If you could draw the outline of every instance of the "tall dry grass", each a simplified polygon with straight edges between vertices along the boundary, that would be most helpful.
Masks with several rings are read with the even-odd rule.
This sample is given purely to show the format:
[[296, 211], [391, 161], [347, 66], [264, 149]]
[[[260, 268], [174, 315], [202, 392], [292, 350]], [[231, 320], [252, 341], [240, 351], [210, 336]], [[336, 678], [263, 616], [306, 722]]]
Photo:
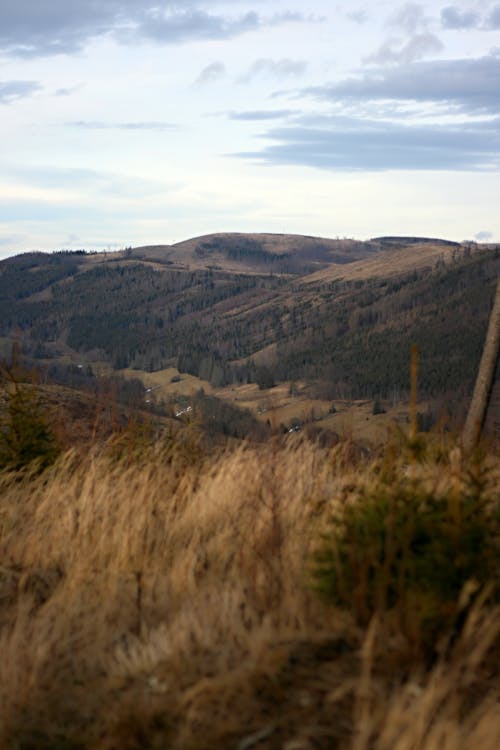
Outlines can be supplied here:
[[[322, 602], [311, 587], [311, 556], [333, 510], [338, 511], [384, 467], [356, 461], [345, 444], [327, 452], [299, 440], [285, 446], [243, 447], [212, 458], [184, 450], [143, 452], [130, 460], [108, 455], [80, 457], [68, 453], [40, 477], [0, 474], [0, 747], [9, 749], [128, 748], [216, 749], [283, 748], [290, 750], [337, 747], [355, 750], [453, 750], [496, 750], [500, 727], [498, 715], [499, 675], [492, 654], [498, 656], [499, 611], [477, 600], [462, 631], [445, 655], [431, 667], [406, 661], [403, 635], [374, 621], [365, 633], [345, 613]], [[421, 482], [445, 489], [456, 487], [463, 469], [456, 459], [409, 466], [402, 460], [399, 471], [417, 473]], [[489, 472], [498, 479], [500, 464], [491, 460]]]

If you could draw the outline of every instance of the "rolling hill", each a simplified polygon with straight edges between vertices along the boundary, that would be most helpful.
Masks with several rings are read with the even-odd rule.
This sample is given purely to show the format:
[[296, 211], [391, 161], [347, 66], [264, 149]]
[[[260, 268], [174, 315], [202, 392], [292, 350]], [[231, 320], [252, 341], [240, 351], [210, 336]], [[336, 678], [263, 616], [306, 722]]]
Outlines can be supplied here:
[[471, 388], [480, 354], [496, 280], [500, 271], [500, 247], [419, 237], [380, 237], [364, 242], [347, 239], [330, 239], [292, 235], [218, 233], [175, 244], [130, 248], [114, 253], [61, 252], [57, 253], [28, 253], [0, 262], [0, 349], [7, 355], [16, 336], [26, 356], [58, 373], [79, 364], [92, 368], [132, 369], [142, 376], [174, 367], [215, 389], [235, 389], [252, 382], [263, 392], [277, 383], [303, 383], [312, 399], [380, 399], [395, 404], [407, 394], [409, 349], [412, 342], [420, 347], [420, 389], [423, 398], [440, 401], [459, 411]]

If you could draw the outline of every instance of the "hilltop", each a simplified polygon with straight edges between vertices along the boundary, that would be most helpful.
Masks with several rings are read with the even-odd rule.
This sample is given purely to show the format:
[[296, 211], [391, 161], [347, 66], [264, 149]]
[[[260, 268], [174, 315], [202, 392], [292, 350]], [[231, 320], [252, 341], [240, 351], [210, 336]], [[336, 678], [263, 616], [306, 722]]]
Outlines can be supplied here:
[[272, 272], [290, 275], [301, 275], [332, 264], [344, 264], [369, 257], [380, 249], [378, 243], [361, 242], [349, 239], [329, 239], [318, 237], [295, 235], [260, 233], [216, 233], [202, 236], [171, 245], [147, 246], [130, 249], [129, 255], [144, 261], [153, 261], [183, 268], [211, 268], [237, 273], [265, 273]]

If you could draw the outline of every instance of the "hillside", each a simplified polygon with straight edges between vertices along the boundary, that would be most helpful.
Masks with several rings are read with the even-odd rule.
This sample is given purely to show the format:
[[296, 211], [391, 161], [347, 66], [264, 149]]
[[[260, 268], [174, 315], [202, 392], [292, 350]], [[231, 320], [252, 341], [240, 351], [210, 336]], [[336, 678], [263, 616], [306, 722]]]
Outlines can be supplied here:
[[218, 389], [256, 383], [262, 391], [278, 383], [307, 383], [316, 389], [310, 392], [311, 399], [378, 399], [394, 405], [407, 395], [409, 350], [412, 342], [420, 346], [420, 396], [457, 411], [469, 392], [478, 364], [495, 283], [500, 271], [500, 247], [472, 243], [461, 245], [444, 240], [416, 237], [380, 237], [366, 242], [283, 235], [214, 234], [167, 246], [130, 248], [116, 253], [29, 253], [0, 262], [0, 346], [7, 355], [16, 336], [26, 356], [47, 366], [133, 369], [140, 375], [176, 368]]
[[277, 273], [291, 275], [300, 275], [335, 264], [343, 264], [366, 258], [379, 251], [380, 243], [366, 243], [348, 239], [336, 240], [298, 235], [223, 233], [217, 233], [195, 238], [169, 246], [148, 246], [131, 249], [130, 257], [181, 267], [198, 268], [212, 268], [238, 273]]

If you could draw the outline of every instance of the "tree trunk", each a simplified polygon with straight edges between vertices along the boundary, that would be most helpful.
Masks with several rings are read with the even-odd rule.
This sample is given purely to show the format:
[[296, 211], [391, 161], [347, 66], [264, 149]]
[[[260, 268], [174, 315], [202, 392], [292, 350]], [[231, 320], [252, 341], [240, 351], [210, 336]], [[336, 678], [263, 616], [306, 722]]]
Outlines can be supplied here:
[[471, 452], [480, 439], [491, 393], [500, 347], [500, 277], [496, 289], [496, 293], [478, 373], [473, 395], [463, 432], [463, 446], [466, 452]]

